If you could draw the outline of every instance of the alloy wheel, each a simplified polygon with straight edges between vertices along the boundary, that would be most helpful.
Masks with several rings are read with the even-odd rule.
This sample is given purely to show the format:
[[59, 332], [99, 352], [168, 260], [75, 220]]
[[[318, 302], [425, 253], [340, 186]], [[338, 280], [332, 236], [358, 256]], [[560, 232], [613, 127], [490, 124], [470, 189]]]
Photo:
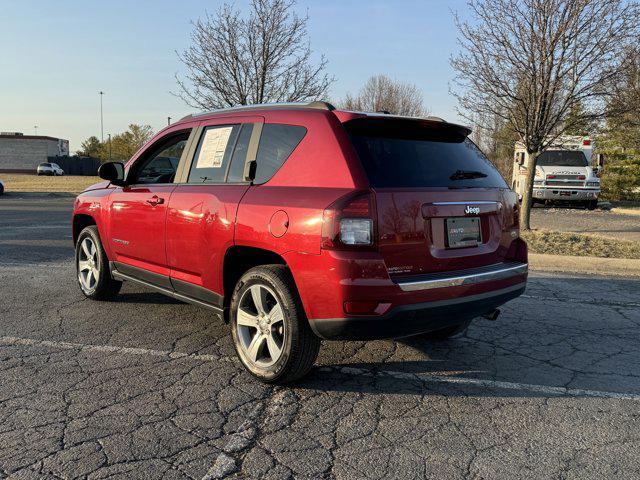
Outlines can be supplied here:
[[99, 268], [97, 248], [94, 241], [90, 237], [86, 237], [81, 242], [78, 258], [78, 277], [80, 285], [85, 292], [92, 292], [96, 287], [99, 276]]
[[240, 353], [246, 361], [260, 368], [270, 367], [278, 361], [282, 355], [286, 339], [285, 319], [282, 307], [273, 291], [265, 285], [255, 283], [244, 292], [239, 302], [236, 317], [236, 330]]

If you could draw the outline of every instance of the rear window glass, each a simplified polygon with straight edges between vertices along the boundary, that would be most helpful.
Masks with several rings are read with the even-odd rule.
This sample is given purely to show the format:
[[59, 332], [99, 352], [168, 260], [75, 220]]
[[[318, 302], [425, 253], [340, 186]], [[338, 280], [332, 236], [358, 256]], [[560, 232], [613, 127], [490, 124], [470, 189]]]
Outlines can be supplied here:
[[472, 141], [467, 138], [464, 132], [444, 126], [433, 127], [424, 126], [417, 122], [401, 121], [379, 121], [371, 124], [355, 121], [353, 125], [345, 124], [372, 187], [404, 187], [497, 188], [507, 188], [505, 181], [491, 163]]
[[48, 163], [42, 163], [38, 166], [46, 167], [50, 167], [51, 165]]
[[540, 166], [560, 166], [583, 167], [588, 165], [586, 157], [582, 151], [572, 151], [568, 150], [566, 151], [546, 151], [539, 155], [536, 164]]
[[264, 124], [259, 144], [257, 155], [257, 164], [255, 180], [254, 182], [258, 184], [266, 182], [276, 173], [300, 142], [306, 133], [306, 127], [280, 124]]

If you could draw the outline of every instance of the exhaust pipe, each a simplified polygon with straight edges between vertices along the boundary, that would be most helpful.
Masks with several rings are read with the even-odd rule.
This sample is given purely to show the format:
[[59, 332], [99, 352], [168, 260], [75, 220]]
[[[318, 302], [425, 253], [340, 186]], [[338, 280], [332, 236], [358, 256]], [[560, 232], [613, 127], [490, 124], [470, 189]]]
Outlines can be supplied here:
[[492, 321], [498, 320], [497, 319], [501, 312], [498, 308], [496, 308], [489, 312], [482, 315], [482, 318]]

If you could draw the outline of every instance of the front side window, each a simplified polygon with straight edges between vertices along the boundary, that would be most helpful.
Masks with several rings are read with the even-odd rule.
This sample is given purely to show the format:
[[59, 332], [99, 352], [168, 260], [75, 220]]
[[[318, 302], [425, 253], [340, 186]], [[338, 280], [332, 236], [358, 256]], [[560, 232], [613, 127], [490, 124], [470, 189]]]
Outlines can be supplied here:
[[188, 177], [188, 183], [224, 183], [226, 178], [227, 168], [239, 134], [242, 125], [224, 125], [222, 126], [212, 126], [205, 129], [200, 139]]
[[185, 131], [160, 140], [159, 142], [149, 148], [148, 153], [145, 153], [141, 159], [136, 162], [139, 166], [134, 168], [132, 181], [128, 183], [141, 184], [158, 184], [173, 183], [181, 155], [186, 145], [190, 131]]
[[262, 131], [257, 154], [257, 163], [256, 174], [254, 182], [257, 184], [266, 183], [277, 172], [294, 150], [306, 134], [306, 128], [301, 126], [278, 124], [265, 124]]

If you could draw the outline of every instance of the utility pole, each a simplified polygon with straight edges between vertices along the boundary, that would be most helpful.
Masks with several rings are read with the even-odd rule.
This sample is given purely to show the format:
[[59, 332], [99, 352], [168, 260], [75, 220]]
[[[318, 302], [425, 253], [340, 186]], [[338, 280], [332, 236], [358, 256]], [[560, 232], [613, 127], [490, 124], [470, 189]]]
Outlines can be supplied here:
[[105, 92], [101, 91], [99, 91], [100, 97], [100, 107], [101, 127], [101, 142], [104, 143], [104, 137], [103, 118], [103, 96]]
[[111, 140], [111, 135], [109, 132], [108, 136], [109, 148], [109, 161], [111, 161], [112, 157]]
[[171, 124], [171, 118], [169, 115], [167, 118], [168, 126]]

